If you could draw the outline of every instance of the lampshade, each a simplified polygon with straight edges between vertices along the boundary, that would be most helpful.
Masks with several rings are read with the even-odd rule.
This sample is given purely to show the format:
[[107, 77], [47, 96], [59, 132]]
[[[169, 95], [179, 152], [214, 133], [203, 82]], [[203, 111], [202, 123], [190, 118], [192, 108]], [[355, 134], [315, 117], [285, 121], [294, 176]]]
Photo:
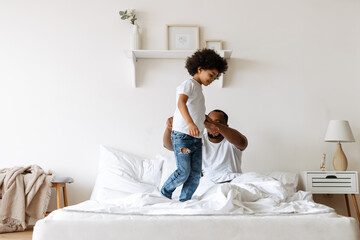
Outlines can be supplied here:
[[326, 134], [325, 139], [326, 142], [354, 142], [355, 140], [353, 135], [348, 121], [344, 120], [330, 120]]

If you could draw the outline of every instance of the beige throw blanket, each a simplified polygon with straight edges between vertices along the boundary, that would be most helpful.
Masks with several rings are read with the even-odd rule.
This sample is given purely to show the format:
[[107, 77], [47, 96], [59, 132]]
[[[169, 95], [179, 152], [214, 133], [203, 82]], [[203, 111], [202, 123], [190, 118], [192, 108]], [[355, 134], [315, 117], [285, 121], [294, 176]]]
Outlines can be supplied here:
[[27, 167], [17, 167], [0, 170], [0, 191], [2, 194], [2, 198], [0, 201], [0, 233], [7, 232], [22, 231], [26, 229], [30, 217], [37, 219], [44, 217], [47, 209], [51, 194], [51, 182], [53, 177], [52, 173], [47, 173], [43, 171], [43, 169], [36, 165], [32, 165]]

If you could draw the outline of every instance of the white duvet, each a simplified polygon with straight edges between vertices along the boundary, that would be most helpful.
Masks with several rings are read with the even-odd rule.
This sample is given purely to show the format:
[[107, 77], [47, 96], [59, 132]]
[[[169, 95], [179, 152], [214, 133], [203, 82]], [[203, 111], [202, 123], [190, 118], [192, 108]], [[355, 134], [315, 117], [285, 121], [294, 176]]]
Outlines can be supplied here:
[[203, 177], [192, 199], [186, 202], [178, 202], [181, 187], [177, 188], [173, 195], [173, 201], [162, 196], [159, 190], [163, 184], [176, 167], [174, 158], [160, 156], [153, 159], [145, 159], [126, 154], [118, 150], [106, 147], [101, 147], [99, 172], [90, 200], [79, 204], [55, 211], [45, 218], [37, 222], [34, 229], [33, 239], [41, 240], [82, 239], [113, 239], [247, 239], [340, 239], [359, 239], [359, 232], [356, 220], [352, 218], [340, 217], [330, 208], [313, 202], [311, 194], [307, 192], [296, 191], [298, 180], [297, 174], [285, 172], [275, 172], [265, 175], [253, 172], [241, 174], [231, 173], [223, 175], [225, 179], [234, 179], [229, 183], [217, 184]]
[[[251, 173], [236, 174], [231, 182], [218, 184], [213, 182], [206, 178], [202, 177], [199, 186], [191, 200], [184, 202], [179, 202], [177, 198], [180, 188], [173, 195], [173, 200], [168, 199], [161, 195], [159, 190], [160, 186], [151, 188], [149, 184], [139, 182], [130, 184], [129, 188], [136, 186], [136, 191], [132, 190], [128, 192], [121, 191], [121, 197], [105, 197], [100, 200], [90, 200], [83, 203], [65, 208], [66, 211], [76, 211], [95, 212], [119, 214], [163, 215], [226, 215], [243, 214], [272, 215], [296, 213], [301, 214], [334, 212], [332, 208], [313, 202], [311, 193], [301, 191], [295, 192], [294, 184], [278, 177], [279, 180], [271, 176], [250, 172]], [[112, 190], [118, 194], [118, 191], [107, 189], [109, 194]]]

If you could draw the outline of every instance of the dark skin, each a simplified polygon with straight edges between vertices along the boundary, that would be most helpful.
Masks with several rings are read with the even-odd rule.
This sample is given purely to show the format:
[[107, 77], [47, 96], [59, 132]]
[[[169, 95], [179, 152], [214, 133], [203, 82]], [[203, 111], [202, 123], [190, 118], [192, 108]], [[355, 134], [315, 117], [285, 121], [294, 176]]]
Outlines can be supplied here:
[[[228, 126], [224, 118], [223, 113], [211, 111], [206, 117], [205, 126], [210, 134], [217, 138], [210, 138], [209, 136], [209, 141], [216, 143], [220, 143], [224, 138], [231, 143], [237, 148], [242, 151], [246, 149], [248, 145], [247, 138], [238, 131]], [[163, 141], [164, 147], [173, 152], [173, 147], [171, 139], [172, 123], [174, 117], [170, 117], [166, 123], [167, 126], [164, 133], [163, 137]]]

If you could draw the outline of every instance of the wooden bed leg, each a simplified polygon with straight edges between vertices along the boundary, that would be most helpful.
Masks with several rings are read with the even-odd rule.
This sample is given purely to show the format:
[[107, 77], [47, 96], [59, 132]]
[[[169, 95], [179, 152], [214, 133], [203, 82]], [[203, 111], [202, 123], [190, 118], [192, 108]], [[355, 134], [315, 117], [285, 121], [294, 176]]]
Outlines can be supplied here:
[[344, 194], [345, 198], [346, 205], [347, 209], [348, 216], [351, 217], [351, 214], [349, 204], [349, 200], [347, 194]]
[[356, 199], [355, 194], [351, 194], [352, 196], [354, 205], [356, 210], [358, 221], [360, 221], [360, 215], [358, 205]]

